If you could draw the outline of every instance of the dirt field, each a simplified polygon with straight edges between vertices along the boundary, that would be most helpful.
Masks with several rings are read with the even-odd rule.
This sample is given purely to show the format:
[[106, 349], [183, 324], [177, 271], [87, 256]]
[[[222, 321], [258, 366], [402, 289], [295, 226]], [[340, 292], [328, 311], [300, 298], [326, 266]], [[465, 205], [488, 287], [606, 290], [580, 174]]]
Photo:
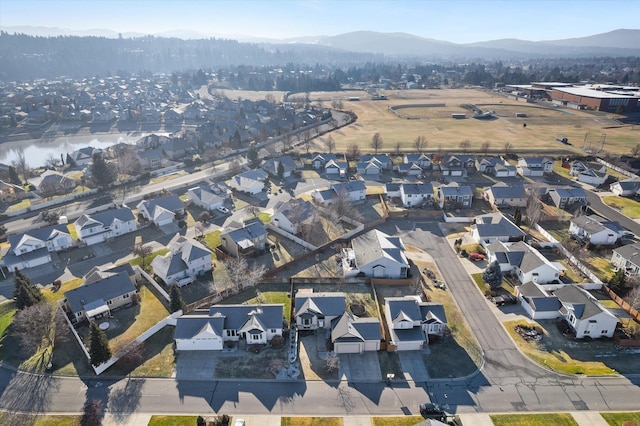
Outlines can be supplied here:
[[[408, 150], [417, 136], [424, 135], [428, 138], [428, 150], [449, 149], [458, 149], [461, 141], [466, 140], [470, 142], [470, 151], [479, 150], [483, 142], [490, 142], [490, 150], [502, 153], [506, 142], [513, 144], [515, 150], [529, 150], [533, 148], [552, 151], [565, 150], [582, 152], [586, 132], [594, 148], [602, 135], [606, 133], [605, 152], [628, 153], [631, 147], [635, 145], [640, 134], [640, 127], [619, 127], [614, 114], [545, 108], [532, 104], [510, 100], [498, 94], [474, 89], [447, 89], [440, 90], [382, 91], [390, 99], [386, 101], [371, 101], [366, 94], [355, 92], [315, 92], [310, 94], [311, 100], [321, 99], [325, 106], [340, 93], [346, 110], [352, 110], [358, 117], [358, 122], [331, 133], [339, 153], [348, 145], [356, 142], [363, 151], [370, 150], [369, 144], [374, 133], [379, 132], [384, 141], [383, 151], [394, 151], [396, 142], [400, 142], [403, 148]], [[484, 111], [494, 110], [497, 119], [487, 121], [470, 118], [473, 113], [460, 107], [461, 104], [474, 104]], [[388, 109], [391, 105], [422, 104], [445, 104], [445, 107], [418, 107], [399, 110], [400, 114], [414, 119], [400, 118]], [[456, 120], [451, 118], [451, 113], [466, 113], [468, 119]], [[572, 145], [563, 145], [554, 139], [558, 136], [567, 137]], [[348, 101], [348, 96], [360, 96], [361, 101], [356, 102]], [[528, 114], [526, 118], [515, 118], [516, 112]]]

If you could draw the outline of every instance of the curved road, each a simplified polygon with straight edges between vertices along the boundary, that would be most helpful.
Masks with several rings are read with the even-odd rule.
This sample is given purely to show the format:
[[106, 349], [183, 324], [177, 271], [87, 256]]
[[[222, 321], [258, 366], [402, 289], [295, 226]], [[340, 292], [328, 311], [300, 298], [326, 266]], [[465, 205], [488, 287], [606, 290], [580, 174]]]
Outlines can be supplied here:
[[222, 412], [233, 414], [364, 415], [417, 413], [419, 403], [429, 400], [447, 405], [452, 412], [481, 412], [609, 410], [637, 410], [640, 399], [640, 379], [622, 377], [584, 378], [559, 375], [539, 367], [519, 352], [464, 269], [458, 258], [442, 235], [438, 223], [395, 220], [383, 225], [384, 231], [401, 235], [409, 244], [418, 246], [431, 253], [484, 352], [485, 364], [479, 373], [467, 379], [433, 380], [426, 383], [394, 382], [391, 387], [379, 382], [368, 383], [235, 380], [187, 381], [173, 379], [125, 379], [113, 381], [93, 378], [89, 379], [41, 376], [0, 368], [0, 406], [3, 410], [33, 412], [80, 412], [85, 401], [94, 398], [102, 399], [109, 411], [125, 419], [129, 413], [199, 413]]

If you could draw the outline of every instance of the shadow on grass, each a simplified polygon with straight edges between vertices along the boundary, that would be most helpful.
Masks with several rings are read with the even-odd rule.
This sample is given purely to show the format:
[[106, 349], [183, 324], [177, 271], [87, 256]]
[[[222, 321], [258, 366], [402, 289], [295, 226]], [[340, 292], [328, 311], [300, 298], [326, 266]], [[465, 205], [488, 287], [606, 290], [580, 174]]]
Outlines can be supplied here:
[[430, 354], [422, 356], [430, 378], [451, 378], [464, 377], [477, 371], [478, 367], [467, 351], [451, 336], [447, 336], [437, 341], [431, 341], [429, 345]]

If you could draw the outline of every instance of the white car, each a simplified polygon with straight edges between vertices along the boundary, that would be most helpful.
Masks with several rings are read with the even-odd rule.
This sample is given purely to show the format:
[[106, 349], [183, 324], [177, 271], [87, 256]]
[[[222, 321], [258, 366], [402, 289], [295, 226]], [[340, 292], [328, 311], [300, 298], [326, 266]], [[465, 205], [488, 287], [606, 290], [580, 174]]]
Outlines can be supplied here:
[[228, 214], [229, 213], [229, 209], [223, 206], [219, 206], [218, 208], [217, 206], [217, 210], [222, 213], [224, 214]]

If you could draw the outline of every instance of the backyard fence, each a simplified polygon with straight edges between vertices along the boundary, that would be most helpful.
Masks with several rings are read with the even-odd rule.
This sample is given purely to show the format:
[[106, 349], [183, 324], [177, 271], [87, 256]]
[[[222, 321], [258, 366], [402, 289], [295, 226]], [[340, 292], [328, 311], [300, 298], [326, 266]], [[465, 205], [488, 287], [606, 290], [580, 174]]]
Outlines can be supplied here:
[[310, 250], [317, 250], [317, 247], [286, 231], [278, 227], [277, 227], [270, 223], [265, 225], [265, 228], [298, 244]]
[[606, 292], [609, 296], [615, 302], [636, 321], [640, 322], [640, 312], [639, 312], [607, 286], [603, 285], [602, 290]]
[[167, 301], [168, 302], [170, 302], [170, 297], [168, 293], [145, 271], [137, 265], [136, 264], [133, 268], [136, 273], [138, 273], [144, 277]]
[[596, 161], [601, 164], [605, 165], [605, 166], [614, 170], [622, 174], [631, 178], [635, 178], [639, 177], [635, 174], [631, 172], [612, 164], [600, 158], [596, 158]]

